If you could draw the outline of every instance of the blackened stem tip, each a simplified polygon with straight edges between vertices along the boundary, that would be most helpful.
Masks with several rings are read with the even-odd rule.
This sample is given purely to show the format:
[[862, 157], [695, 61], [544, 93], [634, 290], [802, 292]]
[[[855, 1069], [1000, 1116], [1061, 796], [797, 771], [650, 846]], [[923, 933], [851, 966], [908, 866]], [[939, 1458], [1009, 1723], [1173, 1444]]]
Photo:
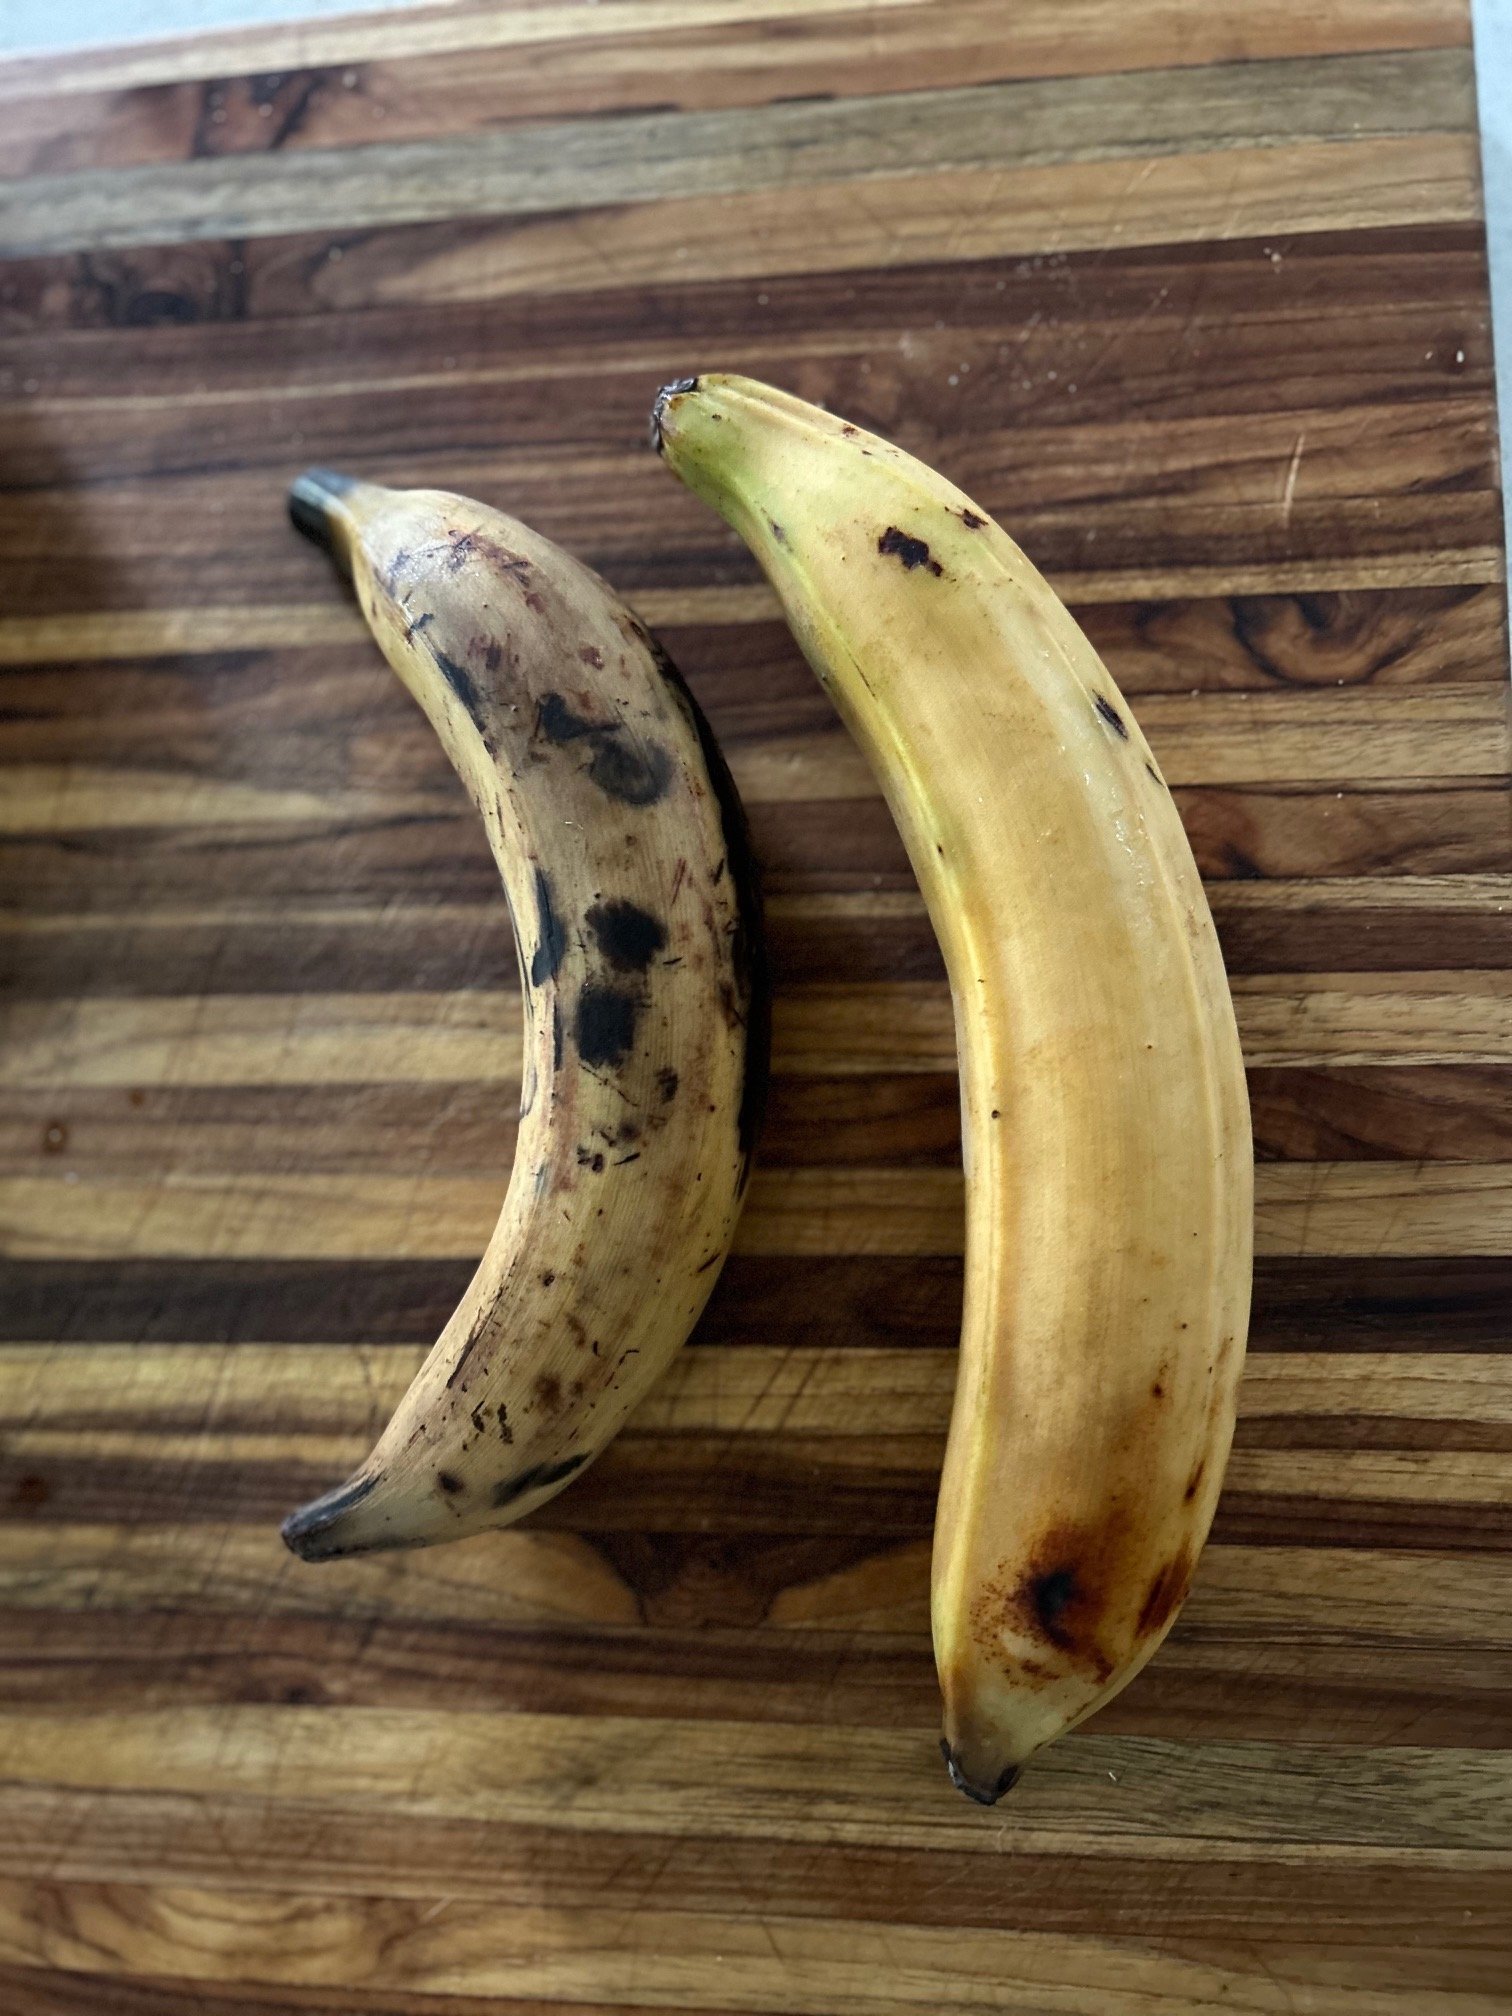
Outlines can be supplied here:
[[333, 535], [332, 522], [340, 507], [340, 502], [355, 486], [357, 479], [327, 469], [312, 468], [299, 475], [289, 489], [289, 516], [297, 529], [341, 560], [341, 544]]
[[336, 1558], [348, 1553], [370, 1551], [371, 1544], [354, 1543], [340, 1531], [346, 1516], [365, 1500], [377, 1486], [377, 1476], [367, 1475], [352, 1479], [292, 1513], [282, 1524], [281, 1537], [290, 1551], [303, 1560], [314, 1562]]
[[650, 441], [653, 448], [660, 456], [664, 451], [663, 425], [668, 405], [673, 398], [696, 390], [699, 382], [695, 375], [671, 381], [660, 388], [653, 404], [650, 419]]
[[1020, 1766], [1009, 1766], [1004, 1769], [993, 1787], [989, 1788], [978, 1784], [963, 1772], [947, 1738], [941, 1737], [940, 1747], [953, 1786], [976, 1804], [988, 1807], [995, 1805], [1016, 1783], [1020, 1774]]

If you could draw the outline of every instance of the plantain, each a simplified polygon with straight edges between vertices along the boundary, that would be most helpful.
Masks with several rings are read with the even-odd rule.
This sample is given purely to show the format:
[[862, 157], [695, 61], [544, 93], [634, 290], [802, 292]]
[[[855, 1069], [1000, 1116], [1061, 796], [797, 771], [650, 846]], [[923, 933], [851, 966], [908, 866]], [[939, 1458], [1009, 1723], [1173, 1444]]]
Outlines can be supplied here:
[[513, 917], [525, 1018], [522, 1093], [514, 1162], [497, 1227], [461, 1302], [373, 1450], [349, 1480], [286, 1520], [285, 1542], [307, 1560], [442, 1542], [513, 1521], [547, 1501], [603, 1448], [691, 1330], [726, 1258], [742, 1201], [765, 1083], [768, 1023], [756, 885], [741, 808], [726, 768], [683, 681], [642, 624], [600, 578], [523, 525], [468, 499], [434, 491], [401, 492], [313, 470], [293, 486], [291, 515], [335, 555], [385, 656], [427, 716], [483, 820]]
[[995, 1802], [1027, 1759], [1117, 1693], [1156, 1651], [1186, 1595], [1215, 1507], [1232, 1436], [1247, 1326], [1252, 1236], [1252, 1153], [1241, 1055], [1218, 942], [1179, 815], [1129, 707], [1073, 618], [1011, 539], [966, 495], [898, 448], [784, 393], [740, 377], [709, 376], [665, 387], [653, 412], [653, 439], [669, 467], [744, 538], [775, 588], [801, 648], [871, 763], [904, 839], [942, 948], [952, 990], [960, 1061], [967, 1217], [961, 1357], [934, 1533], [932, 1615], [950, 1777], [973, 1800]]

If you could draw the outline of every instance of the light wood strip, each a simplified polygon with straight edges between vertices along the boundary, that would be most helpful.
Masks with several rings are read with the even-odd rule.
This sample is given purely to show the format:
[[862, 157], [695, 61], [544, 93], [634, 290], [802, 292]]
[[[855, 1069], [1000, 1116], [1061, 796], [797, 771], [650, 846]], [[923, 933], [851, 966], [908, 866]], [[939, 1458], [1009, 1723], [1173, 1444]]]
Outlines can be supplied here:
[[[0, 1951], [13, 1962], [141, 1981], [155, 1992], [175, 1982], [299, 1985], [361, 1977], [366, 1994], [392, 1990], [404, 1997], [369, 2007], [444, 2012], [453, 1996], [508, 1997], [510, 2002], [459, 2002], [463, 2016], [499, 2009], [604, 2008], [616, 2016], [644, 2007], [676, 2008], [707, 2016], [768, 2012], [829, 2016], [840, 2006], [870, 2016], [923, 2008], [1060, 2016], [1149, 2016], [1150, 2010], [1243, 2011], [1245, 2016], [1311, 2016], [1422, 2016], [1428, 1992], [1436, 2016], [1505, 2016], [1494, 1974], [1472, 1957], [1451, 1971], [1452, 1988], [1428, 1987], [1407, 1955], [1341, 1971], [1305, 1942], [1278, 1949], [1244, 1934], [1230, 1947], [1148, 1936], [920, 1926], [835, 1915], [827, 1919], [763, 1910], [755, 1898], [740, 1911], [705, 1915], [646, 1901], [629, 1908], [499, 1905], [471, 1898], [313, 1897], [296, 1888], [255, 1892], [209, 1884], [80, 1884], [63, 1890], [31, 1876], [0, 1885]], [[1005, 1840], [1002, 1822], [978, 1830], [996, 1844]], [[872, 1963], [858, 1973], [858, 1952]]]
[[[487, 1534], [435, 1552], [325, 1565], [317, 1576], [286, 1553], [269, 1529], [243, 1523], [177, 1525], [144, 1519], [121, 1525], [72, 1523], [8, 1524], [0, 1554], [0, 1596], [9, 1609], [99, 1612], [185, 1610], [207, 1615], [380, 1617], [400, 1629], [427, 1622], [526, 1629], [574, 1626], [619, 1627], [643, 1621], [635, 1593], [590, 1541], [576, 1534], [525, 1527]], [[1397, 1641], [1512, 1650], [1512, 1556], [1375, 1549], [1213, 1544], [1204, 1551], [1197, 1583], [1177, 1626], [1181, 1636], [1252, 1645]], [[765, 1620], [773, 1630], [928, 1637], [929, 1541], [878, 1545], [836, 1570], [814, 1577], [799, 1559], [773, 1599]]]
[[595, 83], [599, 96], [633, 64], [636, 45], [680, 81], [685, 62], [753, 74], [753, 97], [771, 96], [768, 65], [787, 71], [782, 44], [792, 42], [809, 66], [820, 56], [843, 78], [885, 63], [905, 89], [944, 54], [985, 61], [986, 75], [1052, 75], [1185, 63], [1468, 45], [1469, 19], [1464, 0], [1335, 0], [1331, 7], [1300, 14], [1293, 0], [1254, 0], [1241, 28], [1199, 0], [1172, 0], [1132, 25], [1126, 8], [1110, 0], [1018, 0], [1012, 40], [1005, 46], [998, 0], [955, 0], [946, 8], [897, 0], [817, 0], [801, 6], [792, 0], [619, 0], [608, 15], [592, 0], [500, 7], [487, 0], [449, 2], [314, 21], [291, 21], [114, 47], [21, 57], [0, 64], [0, 102], [83, 96], [332, 65], [403, 65], [494, 51], [519, 52], [516, 66]]
[[[61, 1892], [38, 1878], [0, 1884], [0, 1952], [12, 1962], [103, 1975], [217, 1983], [345, 1981], [358, 1972], [369, 1990], [521, 1998], [521, 2008], [605, 2006], [624, 2016], [627, 1983], [638, 2007], [828, 2016], [839, 2006], [869, 2016], [923, 2008], [1043, 2013], [1047, 2016], [1148, 2016], [1152, 2008], [1246, 2011], [1246, 2016], [1296, 2016], [1294, 1986], [1252, 1949], [1232, 1959], [1194, 1958], [1139, 1942], [1069, 1934], [926, 1928], [834, 1916], [824, 1921], [758, 1912], [709, 1917], [647, 1905], [619, 1911], [508, 1907], [477, 1901], [312, 1898], [303, 1888], [259, 1893], [210, 1886], [78, 1885]], [[1307, 1984], [1307, 2016], [1422, 2016], [1424, 1987], [1342, 1983], [1323, 1972]], [[1492, 1987], [1434, 1994], [1436, 2016], [1504, 2016], [1504, 1998]], [[858, 1976], [856, 1953], [867, 1952], [874, 1963]], [[1001, 1824], [978, 1831], [996, 1844]]]
[[[17, 58], [0, 66], [0, 98], [44, 91], [63, 94], [139, 88], [258, 72], [499, 48], [526, 50], [544, 44], [600, 41], [610, 35], [656, 35], [682, 21], [708, 26], [746, 26], [789, 21], [801, 14], [875, 17], [910, 0], [779, 0], [618, 0], [608, 18], [593, 0], [518, 0], [504, 8], [488, 0], [431, 2], [377, 14], [359, 9], [330, 20], [289, 21], [56, 55]], [[1374, 21], [1387, 47], [1465, 43], [1469, 38], [1453, 0], [1428, 0], [1424, 18], [1399, 0], [1358, 7], [1368, 45]], [[1271, 2], [1290, 37], [1295, 31], [1294, 8]], [[1106, 3], [1087, 8], [1082, 11], [1106, 18]]]
[[304, 605], [250, 603], [245, 606], [208, 606], [201, 608], [107, 610], [55, 616], [10, 615], [0, 619], [0, 666], [21, 666], [89, 660], [106, 662], [164, 655], [352, 643], [366, 635], [359, 611], [335, 596], [328, 602]]
[[[456, 1176], [166, 1174], [154, 1182], [64, 1173], [55, 1178], [0, 1178], [0, 1251], [14, 1258], [467, 1258], [483, 1250], [502, 1202], [500, 1179]], [[1512, 1164], [1317, 1163], [1261, 1165], [1256, 1181], [1256, 1251], [1263, 1256], [1512, 1254]], [[746, 1255], [956, 1255], [962, 1250], [963, 1186], [956, 1170], [888, 1168], [837, 1171], [819, 1168], [756, 1171], [733, 1250]]]
[[[1239, 39], [1224, 13], [1176, 0], [1142, 14], [1135, 39], [1126, 20], [1101, 0], [1075, 0], [1057, 12], [1043, 1], [1015, 6], [1012, 37], [1004, 37], [995, 0], [951, 0], [950, 6], [922, 5], [840, 13], [817, 7], [763, 34], [692, 5], [640, 32], [619, 26], [636, 8], [622, 4], [598, 18], [599, 33], [513, 46], [490, 41], [491, 22], [474, 19], [477, 41], [394, 58], [364, 46], [344, 70], [300, 69], [263, 61], [251, 77], [199, 69], [218, 80], [203, 91], [176, 65], [194, 61], [190, 44], [154, 48], [174, 76], [169, 87], [148, 91], [80, 87], [71, 69], [23, 64], [20, 80], [0, 66], [0, 100], [9, 107], [0, 135], [0, 173], [19, 174], [185, 158], [198, 150], [222, 155], [399, 141], [490, 130], [501, 122], [631, 112], [671, 103], [684, 110], [767, 103], [796, 96], [835, 96], [999, 82], [1010, 76], [1057, 76], [1219, 61], [1454, 45], [1465, 40], [1464, 21], [1442, 0], [1410, 18], [1399, 0], [1353, 0], [1297, 19], [1285, 4], [1250, 6]], [[92, 76], [111, 59], [85, 53], [75, 60]], [[202, 67], [219, 37], [197, 37]], [[206, 113], [214, 148], [204, 150]], [[49, 73], [57, 88], [39, 90]]]
[[[1255, 1510], [1267, 1499], [1289, 1506], [1301, 1500], [1329, 1508], [1401, 1506], [1426, 1518], [1428, 1508], [1441, 1505], [1467, 1517], [1474, 1509], [1498, 1512], [1512, 1506], [1512, 1450], [1396, 1449], [1283, 1449], [1238, 1447], [1230, 1458], [1225, 1487]], [[96, 1428], [84, 1442], [76, 1431], [24, 1428], [7, 1434], [7, 1456], [24, 1476], [56, 1474], [74, 1468], [124, 1469], [154, 1477], [170, 1500], [183, 1486], [173, 1481], [192, 1474], [203, 1491], [226, 1496], [216, 1470], [241, 1474], [254, 1467], [292, 1479], [341, 1479], [368, 1453], [384, 1423], [380, 1417], [364, 1435], [208, 1433]], [[849, 1476], [871, 1456], [886, 1462], [891, 1492], [931, 1493], [944, 1455], [945, 1434], [913, 1429], [869, 1444], [867, 1453], [847, 1446], [848, 1439], [810, 1433], [801, 1450], [807, 1476]], [[691, 1452], [709, 1461], [741, 1455], [747, 1477], [772, 1471], [773, 1456], [786, 1477], [788, 1452], [774, 1448], [778, 1436], [756, 1437], [754, 1448], [741, 1446], [735, 1431], [716, 1430], [717, 1444], [709, 1451], [688, 1431]], [[667, 1454], [667, 1437], [628, 1428], [617, 1440], [607, 1474], [643, 1479], [646, 1466]], [[551, 1512], [552, 1522], [596, 1524], [581, 1497]], [[915, 1524], [913, 1507], [897, 1511], [880, 1530]]]
[[[0, 617], [0, 666], [33, 666], [329, 644], [350, 645], [367, 637], [358, 612], [335, 599], [311, 604], [253, 604]], [[1502, 550], [1488, 546], [1451, 551], [1284, 562], [1254, 567], [1177, 567], [1154, 570], [1052, 571], [1048, 577], [1064, 598], [1087, 604], [1213, 596], [1344, 591], [1352, 589], [1495, 584], [1506, 578]], [[655, 626], [769, 621], [781, 616], [775, 597], [766, 585], [639, 589], [632, 598], [643, 619]]]
[[602, 214], [549, 216], [470, 232], [465, 246], [430, 249], [406, 237], [401, 251], [378, 234], [310, 275], [312, 303], [330, 310], [402, 303], [473, 302], [544, 291], [570, 292], [759, 276], [892, 268], [940, 258], [942, 216], [949, 216], [948, 252], [959, 260], [1068, 254], [1075, 251], [1475, 221], [1482, 215], [1477, 150], [1472, 139], [1434, 135], [1155, 156], [1132, 168], [1128, 161], [887, 177], [804, 185], [798, 198], [782, 190], [677, 198]]
[[[390, 1825], [408, 1815], [474, 1817], [621, 1834], [705, 1826], [738, 1838], [858, 1841], [881, 1834], [899, 1844], [999, 1853], [995, 1830], [937, 1791], [938, 1753], [918, 1732], [662, 1720], [280, 1707], [207, 1710], [193, 1707], [88, 1718], [0, 1714], [0, 1738], [9, 1782], [125, 1792], [177, 1791], [212, 1799], [251, 1796], [381, 1813]], [[1025, 1849], [1079, 1846], [1083, 1837], [1294, 1843], [1512, 1852], [1512, 1751], [1295, 1749], [1273, 1744], [1191, 1744], [1087, 1734], [1041, 1758], [1014, 1808], [1015, 1843]]]
[[[91, 1449], [161, 1438], [204, 1453], [315, 1457], [338, 1446], [355, 1461], [390, 1415], [426, 1354], [416, 1347], [179, 1345], [148, 1352], [134, 1345], [46, 1343], [0, 1345], [0, 1431], [23, 1438], [74, 1434]], [[751, 1346], [735, 1351], [696, 1345], [685, 1347], [635, 1413], [627, 1433], [883, 1435], [944, 1436], [958, 1372], [954, 1351]], [[1244, 1421], [1353, 1418], [1512, 1426], [1512, 1366], [1495, 1354], [1411, 1353], [1267, 1353], [1249, 1357], [1240, 1393]]]
[[10, 257], [218, 238], [361, 229], [476, 216], [506, 217], [656, 202], [698, 187], [706, 198], [784, 188], [799, 179], [840, 186], [853, 179], [942, 171], [979, 174], [1299, 143], [1326, 143], [1347, 131], [1351, 146], [1409, 135], [1466, 135], [1474, 131], [1473, 73], [1466, 51], [1444, 50], [1177, 68], [1074, 79], [1037, 79], [999, 85], [718, 111], [592, 119], [402, 144], [287, 155], [277, 152], [0, 182], [0, 245]]
[[[517, 993], [480, 992], [232, 995], [0, 1003], [0, 1054], [7, 1083], [17, 1087], [513, 1082], [520, 1075], [521, 1008]], [[1263, 1067], [1512, 1062], [1512, 976], [1496, 971], [1445, 973], [1243, 976], [1231, 982], [1247, 1063]], [[944, 984], [899, 982], [865, 986], [818, 986], [786, 990], [774, 1002], [774, 1069], [790, 1075], [953, 1071], [957, 1052], [949, 994]]]
[[[1370, 782], [1503, 776], [1512, 768], [1507, 696], [1502, 687], [1487, 684], [1376, 692], [1190, 695], [1144, 695], [1137, 714], [1168, 783], [1172, 786], [1336, 781], [1351, 787]], [[435, 781], [417, 789], [390, 785], [316, 790], [285, 782], [251, 782], [210, 771], [156, 768], [145, 764], [16, 762], [0, 767], [0, 831], [15, 834], [140, 826], [331, 822], [454, 812], [459, 798], [450, 776], [437, 766]], [[727, 754], [739, 789], [749, 804], [876, 797], [877, 784], [861, 752], [836, 724], [833, 728], [727, 745]], [[12, 740], [25, 729], [0, 735], [0, 756]]]

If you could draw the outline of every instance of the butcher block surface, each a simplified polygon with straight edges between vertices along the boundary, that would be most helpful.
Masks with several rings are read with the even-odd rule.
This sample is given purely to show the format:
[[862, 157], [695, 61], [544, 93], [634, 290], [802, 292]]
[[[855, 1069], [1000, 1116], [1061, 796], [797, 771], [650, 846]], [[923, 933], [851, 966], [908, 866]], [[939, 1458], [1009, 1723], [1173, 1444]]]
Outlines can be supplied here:
[[[603, 1], [470, 3], [21, 63], [0, 71], [0, 1584], [0, 2006], [8, 2016], [594, 2016], [645, 2008], [765, 2014], [1489, 2016], [1512, 2005], [1512, 874], [1504, 568], [1471, 53], [1464, 0]], [[1077, 611], [1153, 741], [1209, 885], [1249, 1065], [1258, 1159], [1256, 1313], [1235, 1458], [1192, 1599], [1154, 1665], [989, 1813], [952, 1793], [940, 1763], [927, 1608], [929, 1538], [960, 1320], [962, 1201], [953, 1036], [939, 955], [888, 814], [743, 551], [645, 447], [654, 388], [700, 368], [762, 375], [902, 441], [997, 513]], [[764, 870], [777, 990], [772, 1108], [737, 1247], [690, 1349], [599, 1464], [522, 1528], [431, 1553], [307, 1567], [279, 1545], [278, 1519], [361, 1457], [466, 1283], [504, 1193], [518, 1097], [520, 1015], [510, 930], [481, 825], [323, 558], [289, 529], [284, 488], [305, 463], [469, 492], [524, 518], [601, 569], [657, 628], [706, 708], [746, 798]]]

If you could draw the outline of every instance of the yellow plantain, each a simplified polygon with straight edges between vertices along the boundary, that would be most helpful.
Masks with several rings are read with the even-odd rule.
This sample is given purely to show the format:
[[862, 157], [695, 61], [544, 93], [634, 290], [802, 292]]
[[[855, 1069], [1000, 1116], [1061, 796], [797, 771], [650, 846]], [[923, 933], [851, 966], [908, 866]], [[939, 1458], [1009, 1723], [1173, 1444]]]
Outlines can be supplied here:
[[521, 1113], [512, 1173], [498, 1224], [470, 1286], [373, 1452], [350, 1479], [285, 1522], [286, 1543], [307, 1560], [451, 1540], [532, 1512], [602, 1449], [693, 1327], [729, 1249], [745, 1185], [767, 1069], [767, 1016], [755, 884], [741, 809], [728, 773], [684, 684], [641, 623], [597, 576], [523, 525], [465, 498], [429, 491], [399, 492], [314, 470], [293, 486], [291, 515], [335, 554], [386, 657], [430, 720], [486, 826], [514, 920], [525, 1020]]
[[971, 500], [908, 454], [795, 398], [744, 378], [711, 376], [667, 386], [656, 403], [652, 436], [669, 466], [746, 540], [777, 591], [799, 644], [873, 766], [903, 836], [938, 935], [952, 986], [961, 1070], [967, 1202], [966, 1282], [960, 1366], [935, 1530], [932, 1611], [950, 1776], [972, 1798], [991, 1804], [1030, 1756], [1123, 1688], [1158, 1647], [1186, 1594], [1215, 1508], [1233, 1429], [1247, 1323], [1252, 1241], [1252, 1156], [1242, 1061], [1219, 946], [1180, 819], [1129, 708], [1073, 618], [1018, 548]]

